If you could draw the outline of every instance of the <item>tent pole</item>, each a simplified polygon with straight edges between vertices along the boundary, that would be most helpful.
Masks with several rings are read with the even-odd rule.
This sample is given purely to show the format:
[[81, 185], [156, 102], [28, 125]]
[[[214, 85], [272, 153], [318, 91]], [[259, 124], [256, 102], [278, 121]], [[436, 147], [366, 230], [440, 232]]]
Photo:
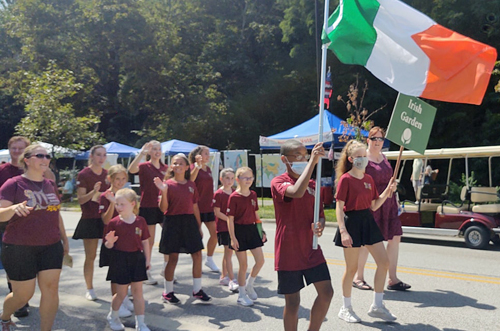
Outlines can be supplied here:
[[261, 206], [264, 207], [263, 187], [263, 160], [262, 147], [260, 150], [260, 157], [261, 177]]
[[[323, 131], [324, 109], [324, 101], [325, 81], [326, 73], [327, 51], [327, 46], [323, 43], [322, 48], [321, 75], [320, 79], [319, 104], [319, 123], [318, 142], [323, 142]], [[321, 186], [322, 160], [321, 158], [317, 165], [316, 172], [315, 204], [314, 207], [314, 223], [316, 228], [319, 221], [319, 217], [321, 198], [320, 196]], [[327, 29], [329, 12], [329, 0], [325, 0], [324, 15], [324, 20], [323, 29], [326, 30]], [[318, 236], [314, 234], [313, 239], [312, 249], [317, 249], [318, 245]]]

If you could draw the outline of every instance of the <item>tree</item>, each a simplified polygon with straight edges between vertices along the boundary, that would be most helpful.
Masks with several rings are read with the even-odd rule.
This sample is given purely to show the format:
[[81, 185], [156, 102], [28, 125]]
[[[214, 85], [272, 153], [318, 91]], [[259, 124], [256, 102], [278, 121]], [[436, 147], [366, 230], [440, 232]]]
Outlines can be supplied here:
[[16, 133], [27, 137], [33, 141], [41, 141], [71, 149], [82, 150], [102, 141], [100, 133], [95, 132], [100, 119], [91, 112], [86, 116], [76, 116], [70, 100], [83, 88], [82, 83], [77, 83], [72, 72], [68, 70], [59, 69], [54, 62], [50, 61], [46, 70], [38, 75], [27, 72], [21, 74], [25, 76], [20, 79], [20, 87], [19, 102], [25, 105], [26, 116], [22, 119], [16, 127]]

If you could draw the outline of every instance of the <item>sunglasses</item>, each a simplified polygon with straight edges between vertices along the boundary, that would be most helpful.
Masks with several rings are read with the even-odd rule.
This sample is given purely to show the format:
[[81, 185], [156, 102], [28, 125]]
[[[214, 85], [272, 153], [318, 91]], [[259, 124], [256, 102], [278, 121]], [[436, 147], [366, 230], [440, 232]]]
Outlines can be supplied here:
[[29, 158], [34, 157], [35, 157], [39, 159], [43, 159], [44, 158], [48, 160], [52, 159], [50, 158], [52, 157], [48, 154], [43, 154], [39, 153], [41, 154], [37, 154], [29, 156]]
[[254, 179], [254, 177], [239, 177], [240, 180], [249, 181]]
[[310, 159], [310, 155], [309, 154], [303, 155], [299, 154], [297, 155], [284, 155], [288, 157], [293, 157], [296, 159], [294, 160], [300, 161], [305, 160], [303, 161], [308, 161]]
[[382, 137], [369, 137], [371, 138], [367, 138], [373, 141], [382, 141], [386, 140]]

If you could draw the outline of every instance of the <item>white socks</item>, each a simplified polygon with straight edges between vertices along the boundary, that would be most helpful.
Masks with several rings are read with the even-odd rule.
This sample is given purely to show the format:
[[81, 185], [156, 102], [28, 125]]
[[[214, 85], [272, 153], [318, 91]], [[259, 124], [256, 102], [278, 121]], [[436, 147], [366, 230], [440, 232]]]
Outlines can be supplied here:
[[135, 316], [136, 324], [136, 325], [143, 324], [144, 324], [144, 315], [137, 315]]
[[250, 286], [252, 286], [253, 287], [255, 279], [256, 278], [249, 275], [249, 277], [248, 277], [246, 282], [248, 283], [245, 285]]
[[213, 262], [213, 256], [207, 256], [206, 259], [206, 261], [211, 262]]
[[239, 286], [239, 297], [244, 297], [246, 294], [246, 286]]
[[193, 278], [193, 293], [198, 293], [201, 289], [201, 278]]
[[377, 307], [382, 307], [383, 303], [383, 299], [384, 293], [378, 293], [374, 292], [374, 300], [373, 304]]
[[174, 282], [172, 281], [168, 281], [164, 279], [164, 292], [167, 294], [173, 292], [173, 288]]
[[351, 297], [343, 297], [343, 304], [344, 308], [348, 308], [352, 306], [351, 301]]

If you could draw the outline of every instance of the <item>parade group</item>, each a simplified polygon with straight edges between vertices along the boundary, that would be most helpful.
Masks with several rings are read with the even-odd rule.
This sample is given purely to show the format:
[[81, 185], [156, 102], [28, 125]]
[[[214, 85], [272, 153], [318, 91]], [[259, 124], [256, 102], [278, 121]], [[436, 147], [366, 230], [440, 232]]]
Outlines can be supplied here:
[[[111, 285], [111, 308], [106, 318], [112, 330], [124, 330], [121, 318], [135, 315], [136, 330], [147, 330], [142, 286], [158, 284], [151, 274], [151, 259], [157, 223], [162, 227], [159, 251], [163, 256], [163, 303], [180, 304], [174, 289], [176, 267], [180, 253], [190, 254], [192, 261], [192, 297], [202, 303], [211, 303], [210, 290], [202, 289], [203, 239], [202, 223], [208, 230], [205, 265], [215, 272], [220, 272], [219, 284], [238, 294], [236, 305], [252, 306], [259, 297], [254, 285], [265, 260], [262, 247], [267, 240], [258, 212], [257, 194], [251, 189], [254, 179], [253, 169], [242, 167], [237, 169], [225, 168], [220, 171], [220, 188], [214, 192], [211, 169], [207, 166], [210, 156], [207, 146], [197, 146], [189, 155], [179, 154], [172, 157], [169, 165], [163, 164], [160, 142], [152, 141], [144, 145], [127, 169], [118, 164], [105, 169], [106, 149], [100, 144], [90, 150], [89, 165], [78, 173], [76, 188], [82, 215], [72, 239], [82, 240], [85, 253], [83, 274], [87, 290], [84, 297], [92, 301], [97, 299], [93, 285], [94, 265], [99, 250], [99, 267], [108, 267], [107, 279]], [[1, 315], [2, 330], [13, 330], [15, 326], [11, 316], [21, 317], [29, 315], [29, 301], [34, 294], [37, 281], [41, 293], [40, 306], [40, 330], [51, 330], [59, 306], [58, 287], [63, 260], [68, 258], [69, 246], [63, 220], [60, 214], [61, 198], [49, 168], [51, 156], [46, 149], [20, 136], [10, 138], [8, 146], [12, 162], [0, 165], [0, 222], [2, 234], [1, 259], [7, 275], [10, 292], [5, 298]], [[333, 244], [343, 247], [346, 267], [342, 280], [343, 304], [338, 314], [339, 318], [350, 323], [361, 322], [351, 303], [351, 288], [374, 291], [373, 302], [368, 312], [369, 316], [392, 322], [397, 319], [383, 304], [383, 295], [388, 273], [387, 289], [404, 291], [411, 287], [398, 279], [396, 272], [399, 246], [402, 231], [394, 192], [396, 188], [390, 164], [381, 152], [385, 134], [381, 128], [375, 127], [369, 132], [367, 145], [354, 139], [346, 144], [336, 166], [336, 212], [338, 227]], [[317, 143], [310, 153], [298, 140], [289, 140], [280, 147], [281, 160], [286, 166], [287, 171], [271, 180], [271, 192], [276, 216], [275, 263], [278, 279], [277, 293], [284, 296], [283, 324], [285, 330], [297, 330], [301, 288], [311, 283], [318, 294], [311, 308], [308, 330], [319, 330], [328, 311], [334, 293], [327, 264], [320, 247], [313, 250], [313, 237], [322, 235], [325, 224], [324, 212], [321, 206], [319, 222], [314, 224], [315, 183], [311, 178], [316, 165], [325, 155], [323, 143]], [[363, 271], [369, 252], [377, 264], [373, 287], [365, 281]], [[140, 182], [140, 198], [132, 189], [124, 188], [130, 174], [138, 174]], [[224, 255], [219, 268], [213, 257], [217, 244], [224, 247]], [[253, 255], [254, 263], [248, 275], [247, 250]], [[238, 274], [233, 272], [232, 255], [234, 251], [238, 262]]]

